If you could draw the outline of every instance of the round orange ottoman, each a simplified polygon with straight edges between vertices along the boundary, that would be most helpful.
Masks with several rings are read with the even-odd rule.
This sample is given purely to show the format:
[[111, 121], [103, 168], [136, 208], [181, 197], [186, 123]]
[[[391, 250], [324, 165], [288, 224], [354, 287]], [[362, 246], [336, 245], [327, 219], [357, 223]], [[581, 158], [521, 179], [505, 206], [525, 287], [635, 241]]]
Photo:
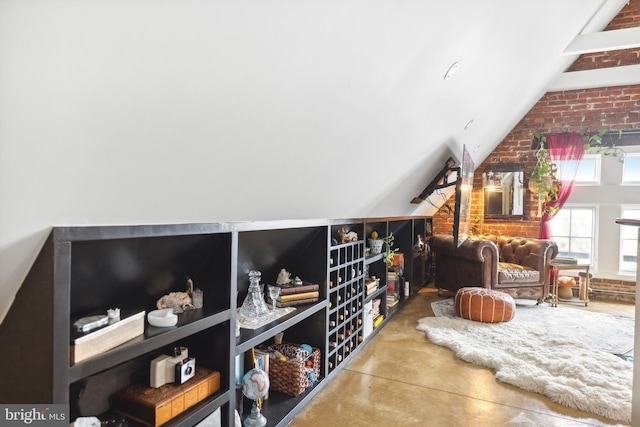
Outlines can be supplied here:
[[455, 309], [457, 315], [466, 319], [487, 323], [509, 322], [515, 315], [515, 301], [510, 295], [506, 293], [485, 288], [473, 287], [466, 287], [460, 289], [456, 292], [454, 301]]

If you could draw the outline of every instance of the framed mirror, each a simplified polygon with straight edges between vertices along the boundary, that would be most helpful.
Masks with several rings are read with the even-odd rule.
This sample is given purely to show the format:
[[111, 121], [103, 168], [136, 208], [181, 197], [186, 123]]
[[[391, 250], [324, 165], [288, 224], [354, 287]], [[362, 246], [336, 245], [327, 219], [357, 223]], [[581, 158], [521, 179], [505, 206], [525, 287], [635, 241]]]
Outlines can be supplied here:
[[524, 171], [520, 165], [516, 164], [498, 164], [486, 168], [482, 175], [484, 203], [484, 216], [489, 219], [496, 218], [524, 216]]

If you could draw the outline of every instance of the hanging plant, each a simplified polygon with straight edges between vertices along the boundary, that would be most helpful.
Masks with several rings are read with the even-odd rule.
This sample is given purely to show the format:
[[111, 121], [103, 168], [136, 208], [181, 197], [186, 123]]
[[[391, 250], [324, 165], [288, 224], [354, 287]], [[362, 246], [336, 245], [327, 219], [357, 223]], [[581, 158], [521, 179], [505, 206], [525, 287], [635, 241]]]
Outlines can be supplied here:
[[[608, 132], [606, 130], [602, 129], [591, 135], [587, 132], [583, 130], [578, 132], [585, 142], [584, 147], [585, 152], [599, 154], [606, 156], [616, 157], [623, 164], [626, 156], [626, 151], [612, 143], [611, 145], [603, 145], [602, 137]], [[622, 130], [618, 130], [618, 138], [622, 137]]]
[[545, 146], [547, 136], [539, 133], [534, 133], [534, 136], [539, 143], [539, 147], [536, 153], [537, 162], [530, 174], [528, 188], [534, 193], [538, 194], [540, 204], [539, 209], [539, 214], [543, 213], [541, 207], [543, 204], [545, 207], [545, 213], [550, 213], [554, 212], [558, 209], [548, 204], [558, 199], [558, 194], [562, 186], [557, 176], [558, 169], [556, 164], [550, 160], [548, 149]]

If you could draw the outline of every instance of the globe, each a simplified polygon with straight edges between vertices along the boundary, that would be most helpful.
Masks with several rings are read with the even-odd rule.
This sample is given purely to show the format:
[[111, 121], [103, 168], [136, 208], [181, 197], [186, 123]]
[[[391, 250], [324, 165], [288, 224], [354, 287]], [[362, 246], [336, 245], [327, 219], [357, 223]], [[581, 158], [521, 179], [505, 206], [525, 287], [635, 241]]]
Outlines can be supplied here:
[[270, 384], [268, 376], [263, 370], [255, 368], [247, 372], [242, 379], [242, 390], [244, 395], [251, 400], [256, 400], [262, 398], [267, 394]]

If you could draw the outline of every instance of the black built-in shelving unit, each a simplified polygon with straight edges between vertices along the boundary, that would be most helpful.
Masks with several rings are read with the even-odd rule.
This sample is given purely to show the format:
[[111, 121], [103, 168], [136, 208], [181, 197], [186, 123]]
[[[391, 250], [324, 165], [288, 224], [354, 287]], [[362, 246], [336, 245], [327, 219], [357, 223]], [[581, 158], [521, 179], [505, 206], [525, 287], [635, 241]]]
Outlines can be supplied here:
[[[424, 217], [391, 218], [120, 226], [54, 227], [0, 327], [0, 340], [19, 350], [6, 352], [0, 371], [0, 403], [69, 403], [71, 419], [81, 415], [97, 415], [111, 410], [112, 397], [119, 390], [133, 383], [149, 381], [149, 362], [158, 355], [168, 354], [176, 344], [188, 347], [190, 356], [196, 357], [197, 365], [221, 372], [220, 390], [165, 424], [169, 427], [195, 425], [216, 409], [221, 409], [222, 425], [232, 426], [236, 407], [248, 415], [250, 404], [236, 390], [236, 357], [259, 345], [270, 343], [277, 333], [284, 332], [286, 341], [308, 344], [322, 351], [320, 380], [297, 398], [272, 391], [261, 409], [270, 426], [286, 426], [295, 415], [375, 334], [393, 315], [407, 298], [388, 312], [385, 306], [387, 265], [383, 261], [383, 255], [367, 256], [367, 239], [374, 228], [382, 238], [393, 232], [396, 245], [405, 256], [404, 280], [409, 281], [412, 295], [429, 280], [425, 254], [411, 252], [419, 234], [424, 240], [430, 235], [431, 219]], [[185, 289], [187, 278], [204, 292], [204, 308], [182, 314], [177, 327], [155, 328], [146, 324], [144, 335], [78, 364], [71, 363], [70, 350], [73, 322], [80, 317], [118, 307], [124, 312], [152, 311], [159, 296]], [[236, 313], [247, 295], [249, 270], [261, 270], [263, 284], [274, 284], [278, 273], [283, 268], [306, 281], [319, 284], [319, 300], [315, 303], [296, 307], [295, 311], [256, 330], [243, 329], [236, 338]], [[364, 339], [365, 304], [374, 298], [381, 298], [385, 319], [368, 338]], [[366, 295], [365, 282], [371, 274], [381, 278], [380, 288], [372, 295]], [[340, 231], [343, 227], [359, 235], [356, 241], [341, 242]]]

